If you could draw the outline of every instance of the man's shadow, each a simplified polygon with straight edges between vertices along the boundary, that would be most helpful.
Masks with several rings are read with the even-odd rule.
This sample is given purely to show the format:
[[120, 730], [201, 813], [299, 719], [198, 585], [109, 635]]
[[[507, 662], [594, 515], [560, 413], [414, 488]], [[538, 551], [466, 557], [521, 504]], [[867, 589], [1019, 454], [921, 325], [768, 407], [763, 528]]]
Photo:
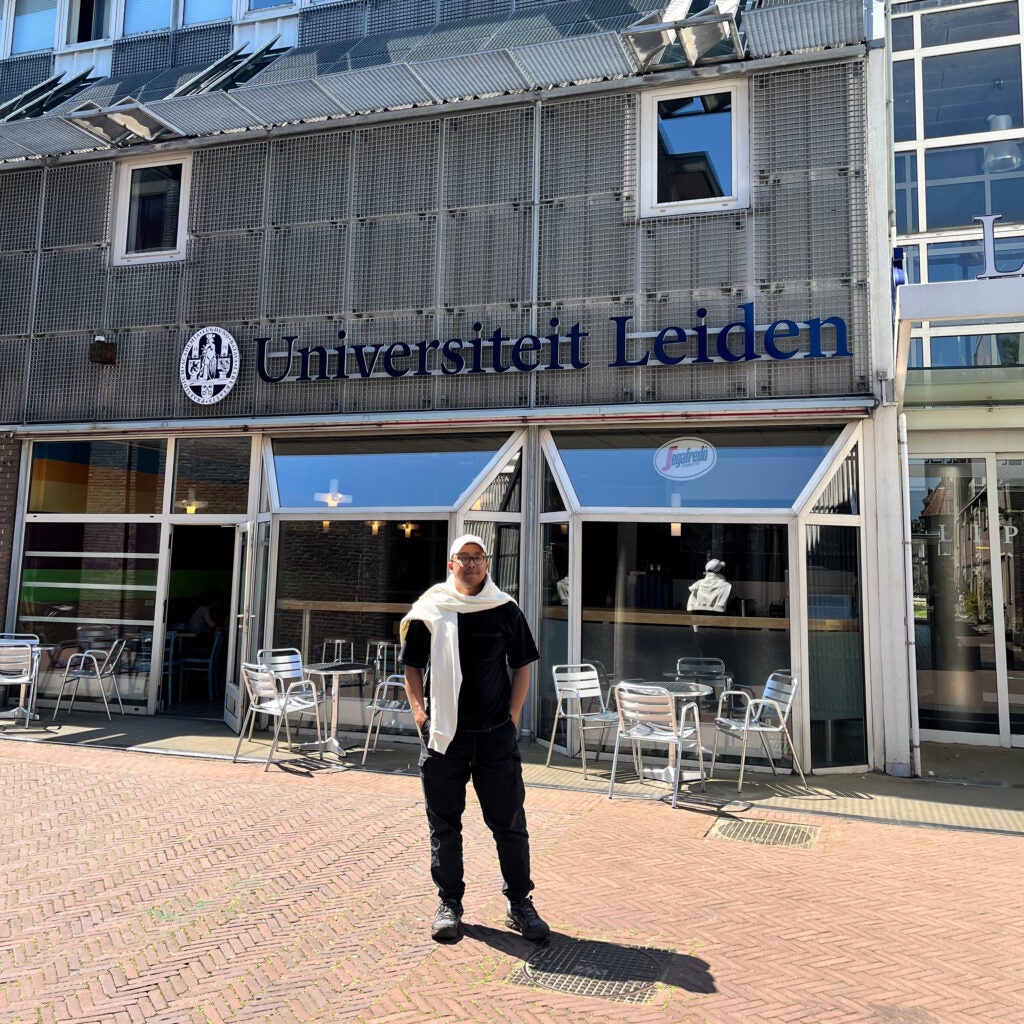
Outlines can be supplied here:
[[708, 994], [717, 991], [709, 964], [700, 958], [661, 948], [632, 946], [611, 942], [583, 939], [553, 931], [548, 939], [540, 943], [531, 942], [510, 931], [463, 922], [464, 939], [482, 942], [499, 952], [523, 962], [517, 982], [599, 996], [618, 991], [620, 1000], [657, 982], [693, 993]]

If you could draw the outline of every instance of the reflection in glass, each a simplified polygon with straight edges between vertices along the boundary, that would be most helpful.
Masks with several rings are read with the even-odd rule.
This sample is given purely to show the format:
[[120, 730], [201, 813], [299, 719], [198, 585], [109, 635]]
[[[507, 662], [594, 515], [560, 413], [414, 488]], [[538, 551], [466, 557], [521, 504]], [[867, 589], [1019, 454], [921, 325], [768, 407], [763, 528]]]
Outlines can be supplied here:
[[998, 732], [995, 666], [992, 633], [991, 565], [984, 461], [979, 459], [911, 460], [910, 472], [917, 677], [920, 726], [927, 729], [988, 733]]
[[[916, 233], [919, 229], [917, 167], [917, 157], [915, 153], [896, 153], [895, 158], [895, 181], [896, 225], [898, 234]], [[913, 283], [908, 279], [908, 283]]]
[[562, 496], [545, 457], [543, 466], [542, 489], [542, 499], [541, 512], [562, 512], [566, 510]]
[[519, 450], [499, 472], [495, 478], [487, 487], [484, 492], [472, 505], [472, 511], [501, 512], [517, 512], [521, 510], [521, 450]]
[[893, 18], [891, 25], [891, 44], [893, 52], [900, 52], [913, 49], [913, 18]]
[[[423, 520], [380, 523], [376, 533], [365, 521], [284, 521], [280, 527], [277, 559], [273, 645], [300, 648], [308, 662], [319, 662], [325, 640], [342, 638], [352, 643], [356, 659], [362, 662], [372, 641], [398, 641], [398, 624], [415, 599], [431, 585], [446, 578], [448, 522]], [[351, 690], [342, 703], [341, 721], [360, 723], [368, 691]]]
[[999, 526], [1004, 606], [1003, 610], [1009, 699], [1010, 731], [1017, 736], [1024, 734], [1024, 459], [997, 461], [997, 472], [1000, 522]]
[[[171, 0], [125, 0], [124, 27], [123, 32], [127, 35], [164, 29], [170, 27], [171, 9]], [[204, 0], [207, 4], [211, 0]]]
[[1017, 45], [923, 58], [922, 64], [922, 90], [925, 139], [977, 133], [993, 130], [988, 119], [990, 115], [1018, 113], [1017, 128], [1022, 102], [1021, 73], [1021, 52]]
[[542, 567], [540, 621], [536, 638], [540, 657], [537, 670], [538, 725], [536, 731], [537, 736], [549, 736], [555, 713], [555, 702], [552, 678], [553, 665], [568, 663], [568, 609], [569, 597], [568, 582], [569, 568], [568, 525], [547, 523], [541, 525]]
[[894, 62], [892, 74], [894, 135], [895, 142], [910, 141], [916, 138], [916, 97], [914, 67], [914, 61], [904, 61]]
[[[985, 270], [982, 240], [953, 241], [928, 244], [927, 250], [929, 282], [975, 280]], [[996, 269], [1001, 270], [1013, 269], [1024, 264], [1024, 238], [1019, 237], [996, 237], [995, 243]]]
[[517, 600], [519, 596], [521, 555], [520, 548], [521, 529], [519, 523], [507, 523], [493, 522], [471, 518], [464, 522], [465, 532], [475, 533], [484, 540], [489, 554], [488, 568], [491, 578], [499, 588]]
[[1020, 333], [999, 333], [1001, 334], [934, 336], [930, 339], [931, 368], [963, 368], [988, 366], [997, 367], [1020, 366], [1022, 337]]
[[817, 513], [855, 515], [859, 513], [858, 481], [858, 448], [855, 446], [840, 465], [811, 511]]
[[412, 438], [275, 439], [273, 449], [280, 500], [283, 507], [303, 508], [320, 507], [451, 507], [484, 471], [507, 437], [503, 435], [456, 435]]
[[926, 178], [926, 212], [928, 229], [965, 226], [976, 227], [972, 218], [985, 214], [1001, 214], [1005, 223], [1024, 221], [1024, 166], [1016, 170], [988, 174], [985, 169], [986, 146], [974, 145], [928, 151], [925, 156]]
[[763, 507], [790, 508], [827, 453], [838, 432], [832, 429], [775, 429], [750, 427], [742, 430], [703, 431], [697, 440], [711, 447], [701, 463], [712, 467], [700, 475], [680, 473], [673, 453], [685, 454], [694, 439], [665, 432], [645, 431], [558, 433], [555, 437], [559, 452], [581, 505], [596, 507], [735, 508]]
[[185, 26], [219, 20], [226, 20], [231, 18], [232, 10], [232, 0], [185, 0], [184, 5], [183, 22]]
[[816, 766], [867, 764], [863, 633], [861, 620], [859, 530], [855, 527], [809, 524], [807, 528], [807, 561], [809, 692], [812, 756]]
[[[790, 665], [786, 572], [788, 564], [787, 527], [780, 524], [680, 524], [679, 536], [674, 536], [671, 522], [586, 522], [582, 524], [581, 580], [582, 660], [599, 663], [608, 679], [641, 678], [660, 685], [670, 681], [679, 657], [721, 658], [737, 683], [758, 690], [772, 670]], [[545, 565], [542, 612], [542, 717], [538, 733], [550, 733], [554, 702], [549, 701], [550, 665], [566, 659], [569, 611], [558, 589], [559, 573], [568, 573], [568, 551], [559, 524], [544, 524], [543, 535]], [[732, 586], [724, 613], [687, 613], [690, 585], [704, 577], [706, 563], [713, 557], [725, 562], [724, 572]]]
[[165, 442], [156, 440], [143, 441], [37, 442], [33, 445], [32, 468], [28, 512], [109, 514], [159, 512], [162, 504], [165, 451]]
[[694, 96], [684, 96], [657, 103], [658, 130], [657, 203], [670, 203], [733, 196], [732, 94], [727, 92]]
[[174, 250], [177, 246], [183, 165], [178, 163], [140, 168], [132, 171], [131, 178], [126, 249], [127, 253], [142, 253]]
[[243, 514], [247, 511], [251, 441], [247, 438], [207, 438], [203, 439], [182, 439], [176, 442], [175, 451], [176, 467], [172, 511], [178, 512], [210, 514], [214, 513]]
[[1018, 34], [1017, 4], [1013, 1], [989, 6], [973, 6], [968, 9], [946, 11], [924, 14], [921, 19], [922, 47], [944, 46], [978, 40]]

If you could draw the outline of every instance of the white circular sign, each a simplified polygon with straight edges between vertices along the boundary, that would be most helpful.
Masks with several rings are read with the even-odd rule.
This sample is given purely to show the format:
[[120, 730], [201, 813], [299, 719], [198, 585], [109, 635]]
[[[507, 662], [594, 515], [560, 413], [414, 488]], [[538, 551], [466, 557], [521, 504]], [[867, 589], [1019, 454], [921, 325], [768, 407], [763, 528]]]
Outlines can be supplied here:
[[662, 476], [675, 481], [688, 481], [702, 476], [714, 468], [717, 460], [717, 450], [706, 441], [696, 438], [677, 438], [662, 446], [654, 456], [654, 468]]
[[230, 333], [220, 327], [210, 326], [201, 329], [193, 334], [185, 344], [180, 360], [179, 376], [182, 387], [188, 397], [197, 404], [212, 405], [226, 397], [236, 382], [240, 366], [240, 356], [238, 346]]

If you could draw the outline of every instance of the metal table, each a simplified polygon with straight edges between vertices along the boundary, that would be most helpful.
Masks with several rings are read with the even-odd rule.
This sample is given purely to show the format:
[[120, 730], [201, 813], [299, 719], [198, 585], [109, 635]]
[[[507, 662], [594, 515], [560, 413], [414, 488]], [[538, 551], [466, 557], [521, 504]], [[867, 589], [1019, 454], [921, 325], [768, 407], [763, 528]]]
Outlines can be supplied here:
[[[663, 768], [643, 768], [644, 777], [670, 784], [674, 782], [677, 786], [683, 783], [703, 780], [700, 770], [681, 770], [679, 779], [675, 778], [675, 751], [671, 744], [668, 749], [669, 764]], [[671, 693], [677, 705], [691, 701], [699, 703], [704, 698], [713, 695], [714, 689], [711, 685], [691, 682], [677, 682], [673, 684], [651, 684], [662, 685]]]
[[330, 679], [332, 708], [330, 733], [320, 742], [314, 741], [298, 745], [300, 749], [327, 752], [342, 758], [347, 757], [347, 752], [337, 739], [338, 723], [338, 704], [339, 690], [343, 687], [359, 686], [361, 695], [367, 673], [373, 671], [373, 666], [367, 664], [345, 661], [318, 663], [306, 666], [307, 674], [318, 676], [323, 680]]

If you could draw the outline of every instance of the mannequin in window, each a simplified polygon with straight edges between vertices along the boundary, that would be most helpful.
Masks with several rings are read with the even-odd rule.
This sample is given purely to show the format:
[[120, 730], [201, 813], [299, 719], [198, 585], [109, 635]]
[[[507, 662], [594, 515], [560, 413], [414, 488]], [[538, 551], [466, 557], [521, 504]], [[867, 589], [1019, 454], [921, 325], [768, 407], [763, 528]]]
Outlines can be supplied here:
[[689, 588], [690, 594], [687, 605], [687, 612], [713, 612], [720, 613], [724, 611], [731, 591], [731, 585], [721, 573], [726, 564], [718, 559], [713, 558], [706, 563], [704, 577], [692, 584]]

